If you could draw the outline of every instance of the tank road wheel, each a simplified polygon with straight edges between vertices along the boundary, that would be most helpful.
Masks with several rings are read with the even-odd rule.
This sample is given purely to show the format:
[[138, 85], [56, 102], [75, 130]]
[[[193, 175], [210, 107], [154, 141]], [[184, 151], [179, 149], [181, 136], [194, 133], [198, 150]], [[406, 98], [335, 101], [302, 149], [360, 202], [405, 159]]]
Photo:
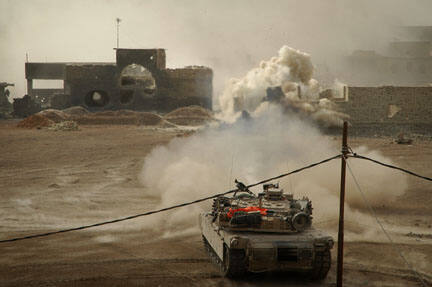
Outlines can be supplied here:
[[238, 278], [245, 274], [247, 270], [245, 251], [241, 249], [231, 249], [224, 245], [224, 255], [223, 262], [221, 262], [221, 266], [222, 272], [225, 277], [232, 278]]
[[316, 280], [320, 280], [325, 279], [330, 269], [331, 263], [331, 256], [330, 251], [331, 250], [327, 249], [325, 251], [321, 251], [316, 253], [315, 257], [313, 270], [310, 273], [311, 279]]

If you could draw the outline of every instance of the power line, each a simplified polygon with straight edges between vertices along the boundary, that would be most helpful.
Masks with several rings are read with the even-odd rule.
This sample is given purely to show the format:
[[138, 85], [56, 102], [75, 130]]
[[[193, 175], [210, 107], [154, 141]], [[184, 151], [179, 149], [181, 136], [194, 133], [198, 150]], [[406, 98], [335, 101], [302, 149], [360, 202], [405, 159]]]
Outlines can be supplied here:
[[311, 164], [307, 166], [284, 174], [258, 182], [247, 186], [248, 188], [263, 184], [267, 182], [275, 180], [292, 174], [297, 173], [306, 169], [311, 168], [316, 166], [330, 161], [341, 157], [341, 155], [339, 153], [338, 155], [331, 157], [316, 163]]
[[415, 269], [407, 260], [400, 250], [399, 251], [398, 247], [384, 227], [378, 217], [374, 209], [369, 203], [358, 182], [348, 162], [346, 157], [342, 157], [343, 159], [346, 163], [349, 171], [359, 192], [361, 195], [372, 216], [373, 216], [385, 235], [386, 236], [393, 247], [398, 253], [405, 263], [412, 271], [418, 278], [422, 285], [426, 287], [427, 286], [423, 279], [420, 275]]
[[[91, 228], [104, 225], [111, 224], [136, 218], [170, 210], [177, 208], [186, 206], [194, 204], [208, 200], [214, 198], [236, 192], [239, 189], [234, 189], [226, 192], [217, 194], [196, 200], [172, 206], [156, 210], [134, 215], [93, 224], [55, 231], [13, 238], [4, 240], [0, 240], [0, 243], [10, 242], [22, 240], [48, 236], [56, 234], [63, 233]], [[337, 155], [330, 158], [309, 165], [281, 175], [261, 181], [257, 183], [246, 186], [248, 188], [250, 188], [267, 182], [287, 176], [316, 166], [340, 157], [340, 155]]]
[[380, 161], [364, 156], [359, 155], [355, 153], [351, 154], [353, 155], [349, 155], [349, 157], [352, 157], [356, 158], [370, 161], [383, 166], [394, 169], [399, 170], [408, 174], [424, 179], [430, 181], [432, 181], [432, 178], [420, 175], [411, 171], [405, 169], [392, 165], [380, 162]]

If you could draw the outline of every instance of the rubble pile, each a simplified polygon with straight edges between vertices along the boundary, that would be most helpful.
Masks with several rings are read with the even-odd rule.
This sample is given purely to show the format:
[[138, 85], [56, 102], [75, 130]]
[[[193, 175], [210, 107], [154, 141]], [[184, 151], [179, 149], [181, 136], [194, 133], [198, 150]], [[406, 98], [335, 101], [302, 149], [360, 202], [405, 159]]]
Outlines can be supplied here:
[[61, 121], [63, 122], [56, 123], [49, 127], [48, 129], [56, 131], [74, 131], [78, 130], [78, 124], [74, 121]]

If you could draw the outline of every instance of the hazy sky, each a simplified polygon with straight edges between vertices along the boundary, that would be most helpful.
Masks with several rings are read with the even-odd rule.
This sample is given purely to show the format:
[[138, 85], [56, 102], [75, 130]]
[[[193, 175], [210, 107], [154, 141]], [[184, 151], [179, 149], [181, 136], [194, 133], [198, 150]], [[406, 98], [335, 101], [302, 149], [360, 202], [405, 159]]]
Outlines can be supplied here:
[[115, 61], [114, 48], [116, 44], [115, 17], [121, 18], [120, 37], [120, 46], [127, 48], [148, 48], [159, 47], [167, 49], [167, 63], [169, 67], [179, 67], [187, 65], [206, 65], [212, 67], [215, 73], [215, 89], [218, 94], [226, 80], [233, 76], [240, 76], [260, 61], [275, 55], [280, 47], [285, 44], [311, 53], [315, 63], [324, 62], [330, 64], [338, 58], [349, 53], [355, 48], [378, 49], [390, 38], [389, 27], [400, 25], [431, 25], [432, 1], [398, 0], [385, 0], [356, 1], [352, 0], [314, 1], [287, 0], [273, 1], [220, 0], [216, 1], [144, 0], [115, 1], [103, 0], [92, 1], [86, 0], [0, 0], [0, 77], [0, 81], [14, 82], [16, 96], [22, 96], [25, 92], [24, 63], [27, 52], [31, 61]]

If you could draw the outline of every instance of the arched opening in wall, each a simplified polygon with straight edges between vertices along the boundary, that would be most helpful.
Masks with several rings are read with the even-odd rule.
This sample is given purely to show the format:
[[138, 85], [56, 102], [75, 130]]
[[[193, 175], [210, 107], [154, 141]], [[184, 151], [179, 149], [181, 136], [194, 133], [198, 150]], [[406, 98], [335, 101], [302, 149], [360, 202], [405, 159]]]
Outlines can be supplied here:
[[88, 92], [85, 98], [85, 104], [89, 107], [103, 107], [107, 105], [110, 101], [110, 100], [109, 96], [107, 92], [102, 90], [95, 90]]
[[140, 90], [147, 94], [153, 94], [156, 90], [156, 82], [152, 74], [149, 70], [142, 66], [137, 64], [132, 64], [125, 67], [122, 71], [120, 75], [120, 87], [123, 89], [132, 90], [132, 89], [136, 90]]

